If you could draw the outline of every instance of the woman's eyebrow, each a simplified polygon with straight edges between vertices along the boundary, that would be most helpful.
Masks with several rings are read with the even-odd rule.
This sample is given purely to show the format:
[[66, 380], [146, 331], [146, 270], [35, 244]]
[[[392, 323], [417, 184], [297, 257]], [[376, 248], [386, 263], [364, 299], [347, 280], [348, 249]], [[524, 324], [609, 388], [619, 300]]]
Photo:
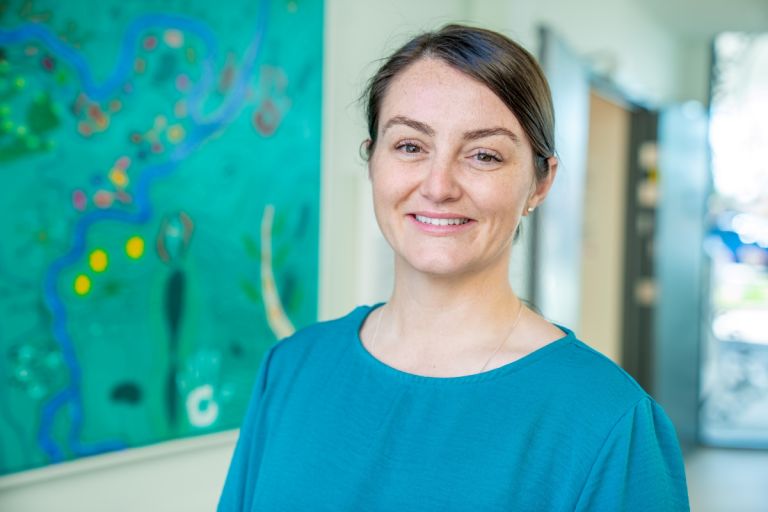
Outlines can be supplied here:
[[408, 126], [429, 136], [435, 136], [435, 131], [430, 126], [422, 122], [403, 116], [395, 116], [388, 121], [384, 126], [382, 133], [386, 132], [391, 126], [400, 124]]
[[504, 135], [508, 137], [516, 144], [520, 143], [520, 138], [518, 135], [507, 129], [502, 127], [495, 127], [493, 128], [481, 129], [469, 131], [463, 134], [463, 138], [466, 140], [475, 140], [486, 137], [498, 135]]
[[[502, 127], [494, 127], [468, 131], [463, 134], [464, 140], [475, 140], [490, 136], [501, 135], [507, 136], [517, 145], [520, 141], [520, 137], [512, 131]], [[429, 136], [435, 136], [435, 130], [427, 124], [404, 116], [399, 115], [390, 118], [384, 126], [382, 133], [386, 132], [389, 128], [395, 125], [404, 125], [412, 128]]]

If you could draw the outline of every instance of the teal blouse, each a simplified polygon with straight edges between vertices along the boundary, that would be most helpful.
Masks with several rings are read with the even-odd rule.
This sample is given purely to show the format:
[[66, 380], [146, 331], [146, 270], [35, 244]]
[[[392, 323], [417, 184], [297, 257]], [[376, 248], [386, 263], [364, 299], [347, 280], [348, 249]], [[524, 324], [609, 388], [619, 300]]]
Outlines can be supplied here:
[[464, 511], [657, 511], [672, 512], [689, 510], [683, 461], [674, 429], [664, 412], [627, 373], [564, 329], [567, 335], [519, 360], [484, 373], [451, 378], [417, 376], [394, 369], [373, 357], [363, 346], [357, 333], [372, 307], [359, 307], [343, 318], [309, 327], [273, 346], [263, 361], [219, 504], [219, 511]]

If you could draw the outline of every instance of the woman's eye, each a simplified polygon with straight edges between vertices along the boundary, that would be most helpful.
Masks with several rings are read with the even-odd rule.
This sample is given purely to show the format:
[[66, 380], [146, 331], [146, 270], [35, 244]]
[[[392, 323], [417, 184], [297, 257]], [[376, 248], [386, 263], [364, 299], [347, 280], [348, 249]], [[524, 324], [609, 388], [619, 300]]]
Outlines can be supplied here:
[[483, 163], [500, 163], [502, 160], [498, 155], [491, 153], [483, 151], [479, 151], [474, 155], [475, 159]]
[[397, 145], [396, 149], [405, 153], [412, 154], [418, 153], [422, 150], [418, 145], [408, 142], [404, 142]]

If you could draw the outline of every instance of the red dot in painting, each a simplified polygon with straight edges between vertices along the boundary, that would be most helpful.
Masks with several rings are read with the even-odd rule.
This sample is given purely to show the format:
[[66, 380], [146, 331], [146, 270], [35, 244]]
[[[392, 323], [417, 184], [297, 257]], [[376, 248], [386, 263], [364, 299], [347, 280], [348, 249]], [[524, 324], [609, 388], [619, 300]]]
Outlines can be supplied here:
[[132, 202], [132, 196], [126, 193], [122, 190], [118, 190], [116, 194], [117, 199], [121, 202], [126, 204]]
[[78, 129], [79, 133], [83, 136], [88, 137], [92, 134], [92, 129], [90, 125], [84, 121], [80, 121], [78, 124]]
[[155, 49], [157, 45], [157, 37], [153, 36], [147, 36], [144, 40], [143, 45], [144, 49], [150, 51]]
[[86, 196], [82, 190], [75, 190], [72, 195], [73, 205], [77, 210], [82, 211], [85, 209], [87, 200]]
[[139, 144], [142, 140], [142, 136], [139, 132], [134, 132], [130, 137], [131, 142], [135, 144]]
[[88, 109], [88, 116], [92, 119], [96, 119], [100, 117], [102, 117], [102, 113], [98, 105], [90, 105]]
[[275, 105], [271, 100], [267, 99], [262, 104], [262, 108], [254, 113], [252, 120], [253, 125], [260, 134], [264, 136], [271, 136], [275, 131], [280, 121], [280, 113]]
[[55, 66], [55, 62], [51, 56], [47, 55], [47, 56], [43, 57], [41, 63], [44, 69], [49, 72], [53, 70]]
[[130, 165], [130, 158], [123, 156], [118, 159], [116, 163], [116, 167], [117, 167], [124, 170], [128, 168]]
[[111, 206], [114, 200], [114, 196], [111, 192], [103, 190], [99, 190], [95, 195], [93, 199], [95, 204], [100, 208], [107, 208]]
[[187, 90], [189, 85], [189, 78], [185, 75], [179, 75], [176, 79], [176, 86], [178, 90], [183, 92]]

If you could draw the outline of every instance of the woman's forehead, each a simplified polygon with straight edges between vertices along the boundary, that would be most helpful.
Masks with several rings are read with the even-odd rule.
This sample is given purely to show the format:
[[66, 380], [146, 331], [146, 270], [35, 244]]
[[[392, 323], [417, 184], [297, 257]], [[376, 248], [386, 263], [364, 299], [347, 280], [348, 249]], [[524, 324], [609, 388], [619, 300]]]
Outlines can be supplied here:
[[379, 131], [383, 132], [393, 119], [404, 118], [427, 125], [435, 131], [444, 130], [450, 128], [465, 131], [482, 130], [494, 127], [501, 127], [522, 136], [522, 129], [520, 123], [504, 102], [488, 87], [476, 79], [438, 59], [426, 58], [415, 62], [394, 77], [382, 101]]

